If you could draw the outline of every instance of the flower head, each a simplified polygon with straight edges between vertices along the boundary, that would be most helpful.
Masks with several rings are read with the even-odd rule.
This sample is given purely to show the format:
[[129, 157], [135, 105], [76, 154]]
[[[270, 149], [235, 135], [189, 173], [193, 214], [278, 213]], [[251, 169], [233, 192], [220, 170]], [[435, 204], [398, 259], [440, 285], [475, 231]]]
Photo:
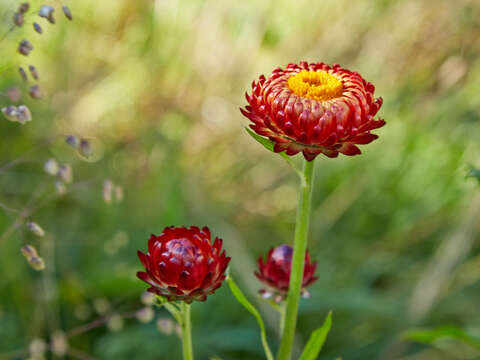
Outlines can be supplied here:
[[289, 156], [302, 152], [305, 158], [310, 161], [320, 154], [330, 157], [337, 157], [339, 153], [347, 155], [356, 155], [362, 153], [356, 145], [369, 143], [379, 137], [369, 132], [384, 125], [384, 120], [374, 118], [382, 104], [382, 99], [374, 97], [374, 86], [362, 78], [360, 74], [344, 69], [337, 64], [330, 66], [322, 62], [314, 63], [300, 62], [300, 64], [290, 64], [284, 69], [276, 68], [267, 79], [263, 74], [257, 82], [252, 82], [252, 94], [245, 93], [249, 104], [240, 112], [253, 122], [250, 126], [257, 134], [267, 137], [274, 142], [274, 152], [286, 152]]
[[207, 296], [220, 287], [225, 277], [225, 271], [230, 260], [222, 249], [222, 240], [217, 237], [212, 245], [210, 231], [206, 226], [202, 229], [194, 226], [189, 228], [181, 227], [166, 227], [159, 236], [151, 235], [148, 244], [148, 254], [138, 251], [138, 255], [147, 272], [137, 272], [138, 278], [150, 284], [149, 292], [165, 297], [170, 301], [180, 300], [190, 303], [194, 300], [205, 301]]
[[[287, 245], [281, 245], [269, 250], [265, 263], [262, 256], [258, 260], [259, 271], [255, 273], [256, 277], [262, 282], [267, 285], [269, 289], [263, 289], [259, 292], [266, 297], [274, 296], [274, 299], [278, 302], [284, 299], [288, 291], [290, 278], [293, 250], [291, 246]], [[305, 289], [307, 287], [318, 279], [314, 274], [318, 263], [311, 263], [310, 257], [307, 251], [305, 262], [302, 286], [304, 295], [309, 296]]]

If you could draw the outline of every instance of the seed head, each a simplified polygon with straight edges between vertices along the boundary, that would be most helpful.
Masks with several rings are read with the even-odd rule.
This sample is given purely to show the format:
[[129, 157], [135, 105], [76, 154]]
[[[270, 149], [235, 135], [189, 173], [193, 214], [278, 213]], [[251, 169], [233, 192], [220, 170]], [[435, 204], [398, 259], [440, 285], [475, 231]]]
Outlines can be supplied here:
[[29, 65], [29, 70], [32, 76], [35, 80], [38, 80], [39, 78], [38, 72], [35, 66], [31, 65]]
[[25, 259], [29, 260], [33, 257], [38, 257], [38, 253], [35, 247], [27, 244], [21, 248], [22, 255], [26, 258]]
[[93, 154], [93, 149], [90, 140], [83, 138], [80, 141], [79, 150], [80, 154], [85, 157], [88, 158]]
[[17, 121], [23, 125], [24, 124], [32, 120], [32, 116], [31, 112], [28, 107], [24, 105], [20, 105], [17, 109]]
[[13, 21], [16, 26], [20, 27], [24, 25], [24, 17], [23, 13], [16, 12], [13, 17]]
[[52, 353], [57, 356], [55, 357], [63, 358], [67, 352], [68, 350], [68, 343], [67, 339], [65, 335], [62, 331], [55, 331], [52, 335]]
[[23, 55], [26, 56], [28, 56], [33, 49], [33, 46], [30, 41], [26, 40], [22, 40], [19, 44], [18, 48], [18, 52]]
[[19, 69], [18, 70], [21, 77], [24, 81], [27, 81], [28, 79], [27, 75], [24, 69], [22, 68], [24, 67], [19, 67]]
[[7, 95], [9, 99], [13, 102], [17, 102], [20, 100], [21, 96], [21, 92], [19, 88], [17, 87], [13, 87], [15, 88], [11, 88], [7, 91]]
[[173, 333], [175, 326], [174, 322], [172, 320], [165, 318], [159, 318], [157, 321], [156, 326], [157, 324], [157, 328], [162, 334], [166, 335], [170, 335]]
[[47, 349], [47, 344], [44, 340], [36, 338], [31, 341], [28, 348], [31, 356], [43, 356], [45, 353]]
[[39, 16], [48, 20], [51, 24], [55, 24], [55, 19], [53, 14], [54, 14], [55, 9], [51, 6], [47, 5], [43, 5], [40, 9], [38, 13]]
[[27, 12], [30, 8], [30, 5], [27, 1], [26, 3], [22, 3], [19, 7], [18, 12], [22, 13], [23, 14]]
[[48, 174], [52, 176], [54, 176], [58, 175], [59, 171], [59, 167], [58, 163], [55, 159], [51, 158], [44, 164], [44, 171]]
[[41, 271], [45, 269], [45, 264], [44, 260], [40, 257], [31, 257], [28, 261], [29, 265], [35, 270], [37, 271]]
[[43, 34], [43, 30], [41, 26], [38, 23], [34, 22], [33, 25], [33, 27], [36, 33], [37, 32], [39, 34]]
[[41, 89], [38, 85], [34, 85], [30, 87], [29, 94], [31, 98], [36, 99], [41, 99], [43, 96]]
[[155, 315], [154, 310], [150, 307], [144, 307], [136, 312], [136, 317], [139, 322], [144, 323], [150, 323], [153, 319]]
[[28, 229], [35, 235], [39, 237], [43, 237], [45, 234], [45, 232], [41, 226], [34, 222], [28, 222], [27, 225]]
[[67, 189], [65, 185], [62, 181], [56, 181], [55, 184], [56, 193], [61, 196], [65, 195], [67, 191]]
[[74, 148], [75, 149], [77, 149], [79, 145], [79, 140], [76, 136], [72, 135], [67, 135], [65, 140], [67, 144]]
[[71, 183], [73, 180], [73, 171], [72, 167], [68, 164], [64, 164], [59, 167], [58, 175], [63, 182], [67, 184]]
[[63, 5], [62, 8], [63, 11], [68, 20], [72, 21], [73, 19], [70, 9], [65, 5]]
[[109, 204], [113, 201], [112, 200], [113, 182], [112, 181], [108, 179], [109, 180], [105, 180], [103, 186], [102, 196], [105, 203]]

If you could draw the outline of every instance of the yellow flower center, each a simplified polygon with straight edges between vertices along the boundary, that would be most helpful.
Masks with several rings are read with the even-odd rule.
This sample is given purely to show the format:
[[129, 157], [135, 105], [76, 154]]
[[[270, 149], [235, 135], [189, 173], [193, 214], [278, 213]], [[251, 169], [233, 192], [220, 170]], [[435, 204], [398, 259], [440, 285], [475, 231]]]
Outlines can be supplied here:
[[302, 70], [299, 73], [288, 78], [287, 83], [289, 89], [298, 96], [309, 98], [319, 101], [326, 101], [341, 96], [343, 89], [343, 83], [337, 78], [325, 71], [311, 71]]

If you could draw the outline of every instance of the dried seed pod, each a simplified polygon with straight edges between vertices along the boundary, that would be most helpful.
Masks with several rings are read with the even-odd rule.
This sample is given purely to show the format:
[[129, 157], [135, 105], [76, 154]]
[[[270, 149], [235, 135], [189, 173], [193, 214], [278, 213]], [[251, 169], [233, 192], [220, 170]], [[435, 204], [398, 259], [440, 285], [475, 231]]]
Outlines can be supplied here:
[[105, 203], [109, 204], [113, 201], [112, 200], [113, 182], [110, 180], [106, 180], [103, 185], [103, 187], [102, 196]]
[[107, 327], [110, 331], [115, 332], [116, 332], [122, 329], [124, 324], [124, 321], [121, 315], [115, 314], [109, 318], [109, 319], [107, 323]]
[[79, 145], [79, 139], [74, 135], [67, 135], [65, 140], [67, 144], [74, 148], [75, 149], [77, 149]]
[[22, 40], [19, 44], [18, 48], [18, 52], [23, 55], [26, 56], [28, 56], [33, 49], [33, 46], [30, 41], [26, 40]]
[[32, 76], [35, 80], [38, 80], [39, 78], [38, 72], [35, 66], [31, 65], [29, 65], [29, 70]]
[[80, 141], [79, 150], [80, 154], [85, 157], [88, 158], [93, 154], [93, 149], [90, 140], [83, 138]]
[[65, 195], [67, 191], [67, 189], [65, 185], [62, 181], [56, 181], [55, 184], [56, 193], [61, 196]]
[[20, 105], [17, 109], [17, 121], [23, 125], [24, 124], [32, 120], [32, 116], [31, 112], [28, 107], [24, 105]]
[[34, 22], [33, 25], [34, 30], [39, 34], [43, 34], [43, 30], [41, 26], [38, 23]]
[[44, 355], [47, 350], [47, 343], [42, 339], [40, 339], [36, 338], [31, 341], [28, 347], [31, 356], [36, 357], [40, 357]]
[[68, 347], [69, 347], [68, 343], [67, 338], [63, 332], [61, 331], [56, 331], [52, 334], [51, 345], [52, 353], [57, 357], [62, 358], [65, 356], [68, 351]]
[[154, 305], [155, 301], [155, 295], [149, 292], [146, 291], [142, 293], [141, 297], [141, 301], [144, 305], [149, 306], [150, 306]]
[[170, 335], [173, 333], [175, 326], [174, 322], [172, 320], [165, 318], [159, 318], [156, 323], [158, 331], [165, 335]]
[[34, 99], [41, 99], [43, 96], [41, 89], [38, 85], [34, 85], [30, 87], [29, 92], [30, 97]]
[[36, 271], [41, 271], [45, 269], [45, 264], [44, 260], [40, 257], [33, 257], [28, 260], [29, 265]]
[[23, 13], [16, 12], [13, 17], [13, 21], [16, 26], [20, 27], [24, 25], [24, 17]]
[[45, 232], [41, 226], [34, 222], [31, 222], [31, 221], [27, 223], [27, 228], [35, 235], [39, 237], [43, 237], [45, 234]]
[[48, 5], [43, 5], [40, 9], [38, 13], [39, 16], [48, 20], [50, 23], [55, 24], [55, 20], [54, 15], [53, 16], [55, 10], [52, 6]]
[[17, 121], [18, 112], [17, 107], [10, 105], [12, 106], [5, 107], [1, 109], [2, 112], [6, 119], [10, 121], [15, 122]]
[[11, 89], [7, 90], [7, 95], [9, 99], [13, 102], [17, 102], [20, 100], [21, 96], [21, 90], [17, 87], [13, 87], [15, 88], [9, 88]]
[[62, 8], [63, 11], [68, 20], [72, 21], [73, 19], [73, 17], [69, 8], [67, 7], [69, 6], [63, 5]]
[[68, 164], [64, 164], [59, 167], [58, 175], [62, 181], [66, 184], [68, 184], [72, 182], [73, 180], [73, 171], [72, 167]]
[[122, 186], [118, 185], [116, 186], [115, 187], [115, 198], [117, 202], [122, 202], [124, 197], [124, 191]]
[[18, 70], [21, 77], [24, 81], [28, 81], [28, 78], [26, 73], [24, 69], [22, 68], [24, 67], [19, 67], [19, 69]]
[[136, 314], [135, 314], [138, 321], [142, 323], [150, 323], [153, 319], [155, 315], [155, 314], [154, 310], [150, 307], [144, 307], [136, 312]]
[[33, 257], [38, 257], [38, 253], [35, 247], [27, 244], [21, 248], [22, 255], [28, 260]]
[[47, 161], [44, 165], [44, 171], [48, 174], [52, 176], [54, 176], [58, 175], [59, 170], [59, 166], [57, 161], [54, 159], [52, 158], [48, 160]]
[[26, 3], [22, 3], [19, 7], [18, 12], [22, 13], [23, 14], [27, 12], [30, 8], [30, 5], [27, 1]]

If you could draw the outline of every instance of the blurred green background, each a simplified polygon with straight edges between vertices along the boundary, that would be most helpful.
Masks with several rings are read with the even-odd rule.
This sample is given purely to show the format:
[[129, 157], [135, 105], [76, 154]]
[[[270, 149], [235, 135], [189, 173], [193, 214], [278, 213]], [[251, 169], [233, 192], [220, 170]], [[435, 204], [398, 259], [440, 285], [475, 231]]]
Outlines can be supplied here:
[[[140, 265], [135, 250], [145, 250], [148, 236], [170, 225], [209, 225], [214, 234], [224, 238], [234, 278], [265, 315], [272, 347], [278, 348], [278, 318], [256, 294], [260, 287], [253, 275], [256, 258], [275, 245], [292, 242], [296, 203], [297, 177], [284, 160], [256, 144], [242, 128], [249, 122], [238, 112], [251, 81], [279, 66], [302, 60], [335, 63], [359, 72], [376, 86], [376, 94], [385, 100], [379, 115], [387, 121], [376, 142], [363, 147], [361, 157], [318, 158], [309, 248], [318, 265], [319, 280], [311, 287], [313, 298], [301, 302], [298, 342], [299, 348], [331, 309], [334, 313], [333, 327], [320, 359], [474, 359], [480, 357], [479, 349], [454, 340], [436, 342], [432, 347], [402, 340], [402, 333], [410, 328], [454, 325], [480, 337], [480, 258], [479, 235], [480, 197], [475, 179], [466, 179], [469, 165], [480, 167], [480, 3], [476, 0], [321, 0], [234, 1], [216, 0], [73, 0], [68, 3], [75, 21], [66, 20], [56, 2], [56, 26], [40, 20], [45, 32], [39, 36], [30, 28], [41, 2], [34, 2], [24, 28], [12, 31], [0, 44], [0, 91], [19, 85], [25, 94], [20, 101], [32, 109], [33, 121], [23, 126], [0, 119], [0, 342], [0, 359], [25, 359], [32, 339], [48, 339], [60, 330], [64, 333], [107, 315], [117, 320], [70, 338], [67, 359], [180, 359], [180, 342], [176, 336], [159, 333], [155, 320], [147, 324], [120, 316], [142, 308], [140, 297], [146, 286], [134, 276]], [[197, 359], [263, 359], [257, 323], [234, 299], [225, 285], [217, 294], [193, 306], [194, 342]], [[73, 166], [74, 180], [65, 196], [55, 196], [54, 179], [43, 171], [43, 163], [51, 157]], [[46, 97], [41, 101], [30, 100], [15, 67], [35, 63]], [[66, 133], [91, 139], [95, 154], [86, 161], [64, 142]], [[19, 251], [26, 243], [35, 245], [46, 263], [46, 271], [34, 272]], [[108, 178], [124, 189], [123, 202], [104, 203], [101, 186]], [[1, 0], [2, 34], [7, 32], [19, 1]], [[36, 48], [28, 58], [16, 54], [17, 43], [27, 37]], [[46, 230], [45, 238], [34, 237], [23, 223], [33, 219]], [[168, 313], [157, 309], [155, 318], [168, 318]], [[12, 103], [2, 96], [1, 107]]]

